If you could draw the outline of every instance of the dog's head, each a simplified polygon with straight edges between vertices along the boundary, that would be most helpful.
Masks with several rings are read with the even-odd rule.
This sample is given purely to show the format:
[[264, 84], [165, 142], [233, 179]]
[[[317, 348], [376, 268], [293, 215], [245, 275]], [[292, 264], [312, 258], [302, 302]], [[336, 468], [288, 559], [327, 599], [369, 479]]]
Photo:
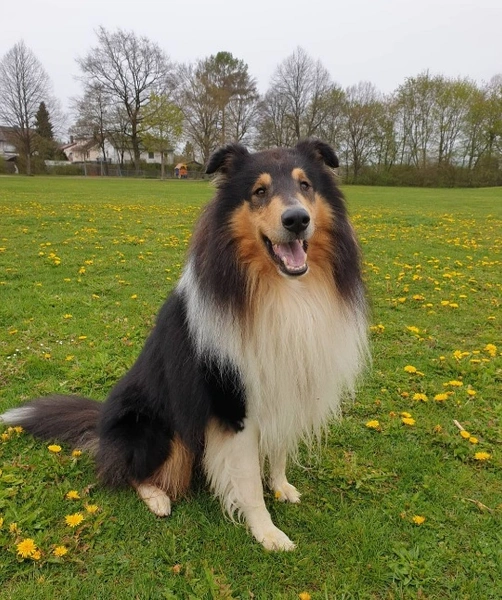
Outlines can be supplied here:
[[312, 260], [319, 260], [322, 254], [329, 262], [328, 255], [333, 253], [332, 242], [325, 237], [334, 229], [335, 211], [344, 206], [334, 182], [332, 169], [338, 166], [338, 159], [330, 146], [318, 140], [305, 140], [295, 147], [269, 150], [252, 154], [239, 144], [230, 144], [216, 151], [209, 160], [206, 172], [211, 174], [215, 173], [221, 210], [225, 210], [236, 242], [240, 261], [246, 264], [262, 275], [274, 271], [286, 277], [299, 277], [306, 273]]

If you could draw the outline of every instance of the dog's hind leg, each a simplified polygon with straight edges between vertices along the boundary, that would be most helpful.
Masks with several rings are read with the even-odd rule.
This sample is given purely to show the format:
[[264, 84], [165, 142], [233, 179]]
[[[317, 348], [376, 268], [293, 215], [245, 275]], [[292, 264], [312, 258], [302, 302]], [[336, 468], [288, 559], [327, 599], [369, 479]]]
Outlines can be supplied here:
[[294, 486], [289, 483], [286, 476], [287, 452], [285, 449], [278, 449], [269, 456], [270, 472], [270, 477], [269, 481], [270, 489], [275, 493], [275, 498], [282, 502], [299, 503], [301, 494]]
[[153, 475], [146, 480], [134, 486], [138, 494], [144, 501], [152, 512], [158, 516], [168, 516], [171, 511], [171, 499], [175, 500], [186, 493], [190, 485], [194, 461], [193, 453], [182, 443], [178, 436], [175, 436], [171, 446], [169, 456]]
[[217, 422], [211, 422], [206, 430], [206, 445], [204, 457], [204, 466], [213, 491], [220, 499], [225, 510], [231, 515], [236, 512], [243, 516], [253, 535], [267, 550], [293, 550], [296, 546], [283, 532], [274, 525], [264, 502], [259, 453], [259, 437], [257, 424], [246, 418], [244, 429], [236, 433], [221, 428]]

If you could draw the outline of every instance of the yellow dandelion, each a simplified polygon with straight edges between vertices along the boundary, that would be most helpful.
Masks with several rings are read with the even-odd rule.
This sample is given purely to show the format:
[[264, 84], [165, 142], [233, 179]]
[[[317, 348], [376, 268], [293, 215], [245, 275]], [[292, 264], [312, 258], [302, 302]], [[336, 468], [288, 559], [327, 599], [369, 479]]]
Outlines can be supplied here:
[[60, 453], [62, 450], [61, 446], [56, 444], [52, 444], [54, 445], [50, 445], [47, 447], [50, 452], [53, 453]]
[[53, 551], [53, 554], [57, 557], [61, 557], [67, 554], [68, 550], [65, 546], [56, 546]]
[[35, 544], [33, 539], [29, 538], [26, 538], [16, 545], [17, 553], [23, 558], [31, 557], [37, 550], [36, 544]]
[[9, 433], [5, 432], [0, 435], [0, 439], [5, 442], [6, 440], [7, 442], [10, 438], [11, 437]]
[[71, 490], [64, 496], [68, 499], [72, 499], [72, 500], [76, 499], [80, 499], [80, 496], [77, 490]]
[[472, 444], [478, 444], [479, 440], [476, 437], [472, 436], [468, 438], [468, 441]]
[[438, 424], [434, 426], [433, 431], [436, 433], [442, 433], [443, 430], [441, 425], [439, 424]]
[[417, 525], [421, 525], [425, 522], [426, 518], [424, 516], [416, 515], [412, 517], [412, 521]]
[[408, 412], [402, 412], [400, 413], [401, 417], [407, 418], [411, 418], [413, 416]]
[[77, 458], [81, 456], [83, 451], [76, 449], [72, 451], [72, 457]]
[[414, 426], [416, 422], [415, 419], [414, 419], [410, 417], [404, 417], [406, 418], [402, 418], [402, 423], [407, 426]]
[[73, 514], [65, 516], [65, 521], [67, 525], [73, 528], [76, 527], [81, 524], [84, 519], [84, 517], [80, 512], [79, 514], [78, 512]]
[[417, 373], [417, 368], [411, 365], [407, 365], [404, 367], [404, 371], [408, 373], [413, 374]]
[[280, 500], [282, 496], [282, 495], [281, 491], [277, 490], [274, 495], [275, 499]]
[[456, 380], [452, 380], [448, 382], [443, 384], [446, 388], [446, 386], [457, 387], [462, 387], [464, 382]]
[[439, 393], [434, 396], [434, 400], [438, 402], [442, 402], [447, 400], [449, 396], [448, 395], [447, 393]]
[[311, 595], [307, 592], [303, 592], [299, 593], [299, 600], [311, 600]]
[[9, 525], [9, 532], [12, 533], [18, 533], [20, 530], [16, 522], [14, 522]]
[[4, 520], [1, 516], [0, 518], [0, 529], [2, 528], [4, 523]]
[[370, 420], [364, 425], [368, 428], [377, 430], [380, 429], [380, 424], [378, 420]]
[[487, 452], [478, 452], [474, 454], [474, 459], [478, 461], [488, 461], [491, 457], [491, 455]]
[[427, 402], [428, 400], [428, 398], [426, 394], [422, 393], [415, 393], [412, 398], [413, 400], [418, 401]]
[[472, 389], [467, 389], [466, 392], [468, 396], [472, 397], [476, 396], [477, 392], [476, 391]]
[[421, 333], [420, 332], [419, 328], [415, 326], [407, 326], [406, 329], [411, 332], [417, 334]]
[[495, 357], [497, 353], [497, 347], [493, 344], [487, 344], [484, 349], [491, 357]]
[[470, 433], [465, 430], [461, 430], [460, 433], [461, 437], [465, 439], [469, 439], [471, 437]]
[[97, 512], [99, 508], [98, 505], [92, 504], [88, 504], [84, 506], [86, 507], [85, 508], [88, 513], [93, 514]]
[[41, 554], [40, 550], [36, 549], [32, 554], [30, 557], [33, 560], [40, 560], [41, 556]]
[[64, 314], [63, 317], [65, 319], [70, 319], [74, 316], [71, 314]]
[[25, 431], [24, 430], [22, 426], [16, 426], [12, 428], [15, 433], [20, 434]]

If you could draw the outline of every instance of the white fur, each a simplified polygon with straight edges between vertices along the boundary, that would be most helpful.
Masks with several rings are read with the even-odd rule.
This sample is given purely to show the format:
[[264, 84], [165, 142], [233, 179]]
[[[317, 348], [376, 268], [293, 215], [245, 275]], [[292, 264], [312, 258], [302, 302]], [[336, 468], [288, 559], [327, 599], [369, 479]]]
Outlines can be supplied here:
[[157, 487], [149, 484], [139, 484], [136, 488], [138, 495], [155, 515], [163, 517], [165, 516], [169, 516], [171, 512], [171, 504], [170, 499], [164, 491]]
[[18, 425], [22, 426], [24, 422], [28, 421], [31, 417], [35, 409], [29, 406], [22, 407], [14, 408], [8, 410], [0, 416], [0, 420], [8, 424], [13, 425]]
[[308, 273], [299, 279], [284, 278], [263, 293], [251, 320], [245, 325], [227, 309], [215, 305], [198, 285], [192, 265], [188, 263], [180, 282], [180, 290], [185, 293], [189, 328], [199, 354], [216, 357], [223, 363], [230, 361], [238, 370], [244, 382], [247, 415], [244, 430], [236, 434], [220, 431], [215, 424], [208, 428], [204, 464], [214, 493], [221, 499], [224, 509], [231, 515], [236, 511], [244, 516], [255, 537], [267, 547], [291, 549], [292, 542], [273, 525], [263, 502], [262, 476], [265, 457], [270, 460], [270, 485], [280, 499], [297, 503], [301, 494], [285, 479], [287, 456], [295, 453], [300, 439], [309, 442], [319, 436], [330, 417], [339, 415], [342, 397], [353, 395], [357, 379], [367, 355], [366, 321], [363, 311], [346, 306], [329, 283]]

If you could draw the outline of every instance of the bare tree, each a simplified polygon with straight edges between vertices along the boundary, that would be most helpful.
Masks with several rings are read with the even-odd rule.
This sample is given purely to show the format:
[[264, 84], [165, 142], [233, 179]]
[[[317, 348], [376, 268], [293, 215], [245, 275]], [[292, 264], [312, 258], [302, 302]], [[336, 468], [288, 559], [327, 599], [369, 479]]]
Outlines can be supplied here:
[[35, 116], [42, 102], [48, 102], [51, 96], [51, 86], [49, 77], [39, 61], [31, 50], [21, 41], [14, 45], [0, 61], [0, 118], [4, 124], [11, 128], [11, 138], [26, 162], [26, 172], [29, 176], [32, 171], [31, 158], [35, 149], [34, 141], [36, 133], [33, 128]]
[[320, 61], [315, 61], [299, 46], [294, 52], [278, 65], [271, 79], [269, 89], [260, 103], [257, 127], [257, 145], [261, 147], [292, 145], [302, 138], [313, 136], [325, 137], [328, 131], [333, 134], [338, 125], [335, 121], [339, 116], [339, 107], [335, 107], [338, 87], [332, 81], [329, 73]]
[[148, 103], [152, 93], [163, 95], [169, 94], [173, 83], [173, 68], [169, 59], [159, 46], [145, 37], [137, 37], [135, 33], [119, 29], [115, 32], [109, 32], [101, 26], [97, 32], [98, 44], [83, 58], [76, 59], [82, 73], [81, 78], [89, 89], [99, 89], [110, 98], [111, 103], [122, 107], [128, 121], [127, 134], [130, 138], [135, 167], [138, 172], [141, 150], [141, 122], [142, 108]]
[[406, 79], [404, 84], [398, 87], [396, 94], [397, 101], [399, 108], [399, 116], [401, 133], [404, 141], [402, 150], [403, 154], [402, 161], [421, 168], [425, 167], [432, 157], [432, 146], [437, 132], [434, 120], [434, 108], [436, 93], [436, 83], [427, 71], [415, 77], [410, 77]]
[[107, 141], [113, 128], [114, 122], [112, 118], [113, 113], [109, 95], [100, 84], [93, 83], [87, 86], [83, 96], [72, 100], [72, 108], [76, 118], [76, 122], [71, 129], [71, 133], [81, 138], [86, 138], [95, 142], [99, 147], [101, 151], [103, 162], [103, 170], [105, 175], [108, 175], [108, 170]]
[[357, 181], [361, 169], [370, 159], [375, 149], [376, 125], [380, 109], [378, 92], [373, 84], [369, 82], [361, 82], [356, 85], [347, 88], [344, 111], [345, 121], [345, 142], [346, 162], [352, 166], [354, 181]]
[[299, 47], [278, 66], [271, 80], [271, 87], [282, 97], [286, 104], [286, 113], [288, 122], [296, 141], [304, 137], [315, 135], [323, 120], [323, 99], [332, 86], [330, 75], [320, 61], [314, 61], [303, 48]]
[[218, 145], [220, 137], [219, 130], [219, 107], [214, 103], [210, 88], [207, 83], [205, 60], [199, 60], [195, 64], [183, 65], [179, 68], [178, 79], [179, 83], [178, 94], [178, 103], [183, 113], [185, 120], [185, 133], [187, 138], [194, 146], [203, 162], [207, 161], [214, 148]]
[[258, 147], [265, 148], [286, 146], [292, 146], [295, 142], [295, 137], [288, 118], [288, 99], [284, 95], [271, 87], [267, 92], [259, 105], [258, 114], [257, 130], [258, 130], [256, 143]]

